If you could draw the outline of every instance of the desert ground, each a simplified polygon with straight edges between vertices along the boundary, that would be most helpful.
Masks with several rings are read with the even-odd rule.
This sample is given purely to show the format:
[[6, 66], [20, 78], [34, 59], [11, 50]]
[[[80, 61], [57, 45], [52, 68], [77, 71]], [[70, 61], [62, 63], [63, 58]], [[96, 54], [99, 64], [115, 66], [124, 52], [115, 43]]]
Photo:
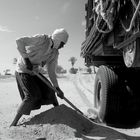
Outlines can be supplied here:
[[70, 101], [79, 109], [85, 114], [82, 115], [74, 110], [70, 105], [63, 100], [58, 98], [60, 106], [54, 108], [52, 105], [42, 106], [41, 109], [30, 112], [32, 113], [28, 116], [23, 116], [19, 121], [18, 125], [15, 127], [9, 127], [9, 126], [13, 119], [16, 113], [18, 107], [21, 102], [16, 83], [14, 76], [6, 77], [1, 77], [0, 80], [0, 140], [140, 140], [140, 128], [128, 129], [120, 129], [107, 126], [104, 124], [98, 124], [86, 118], [89, 117], [94, 117], [94, 113], [90, 114], [90, 110], [93, 106], [93, 89], [95, 74], [83, 74], [79, 73], [75, 74], [60, 75], [58, 78], [59, 84], [61, 88], [64, 92], [66, 98]]

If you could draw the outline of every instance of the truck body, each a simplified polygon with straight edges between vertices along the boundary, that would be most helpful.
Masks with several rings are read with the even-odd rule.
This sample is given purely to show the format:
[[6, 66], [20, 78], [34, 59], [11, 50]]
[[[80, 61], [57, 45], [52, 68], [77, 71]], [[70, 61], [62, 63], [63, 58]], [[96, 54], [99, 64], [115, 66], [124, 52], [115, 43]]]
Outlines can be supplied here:
[[98, 67], [98, 70], [96, 74], [93, 94], [94, 98], [93, 100], [95, 108], [99, 110], [98, 117], [99, 121], [107, 123], [111, 125], [116, 124], [123, 124], [127, 125], [131, 122], [133, 124], [139, 121], [140, 117], [139, 113], [140, 109], [140, 95], [139, 90], [140, 68], [140, 10], [140, 0], [88, 0], [85, 4], [85, 11], [86, 15], [85, 18], [86, 22], [85, 39], [82, 43], [81, 51], [81, 55], [85, 61], [85, 65], [89, 67], [90, 66]]

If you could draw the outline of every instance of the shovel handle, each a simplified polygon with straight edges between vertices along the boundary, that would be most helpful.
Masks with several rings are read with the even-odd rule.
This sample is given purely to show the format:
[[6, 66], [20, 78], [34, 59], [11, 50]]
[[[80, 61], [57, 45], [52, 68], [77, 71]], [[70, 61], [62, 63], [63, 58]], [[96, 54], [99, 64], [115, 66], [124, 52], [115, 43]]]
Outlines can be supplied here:
[[[42, 77], [39, 73], [35, 72], [33, 72], [36, 76], [42, 80], [45, 84], [57, 93], [59, 92], [54, 88], [56, 87], [54, 87], [48, 82], [46, 81], [48, 80], [44, 80], [46, 79]], [[82, 112], [74, 105], [65, 97], [63, 99], [72, 107], [78, 112], [83, 115], [83, 112]]]
[[40, 79], [50, 88], [56, 92], [58, 91], [44, 78], [46, 77], [42, 77], [39, 73], [35, 72], [33, 72], [34, 74], [35, 75]]
[[72, 107], [78, 112], [83, 115], [83, 112], [82, 112], [74, 105], [65, 97], [63, 99]]

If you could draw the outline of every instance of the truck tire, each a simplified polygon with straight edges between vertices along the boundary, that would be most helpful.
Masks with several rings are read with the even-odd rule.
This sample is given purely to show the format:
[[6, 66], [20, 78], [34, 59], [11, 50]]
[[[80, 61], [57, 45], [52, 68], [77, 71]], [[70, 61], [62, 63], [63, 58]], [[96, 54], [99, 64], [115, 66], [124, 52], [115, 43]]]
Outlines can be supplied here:
[[116, 73], [115, 75], [115, 72], [106, 66], [100, 66], [96, 74], [94, 88], [94, 103], [95, 107], [98, 111], [98, 122], [111, 123], [115, 120], [116, 114], [114, 112], [118, 113], [119, 111], [119, 97], [116, 93], [118, 89], [118, 77]]

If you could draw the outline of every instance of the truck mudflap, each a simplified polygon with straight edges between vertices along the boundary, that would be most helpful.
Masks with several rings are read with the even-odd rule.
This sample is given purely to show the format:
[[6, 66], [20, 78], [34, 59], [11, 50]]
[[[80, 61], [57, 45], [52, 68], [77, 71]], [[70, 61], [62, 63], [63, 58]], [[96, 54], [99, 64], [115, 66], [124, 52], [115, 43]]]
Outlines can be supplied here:
[[131, 37], [127, 39], [123, 42], [119, 44], [119, 45], [114, 48], [119, 49], [123, 51], [123, 59], [126, 66], [126, 67], [130, 68], [128, 67], [136, 67], [134, 68], [138, 67], [136, 68], [140, 67], [140, 52], [139, 54], [140, 50], [140, 32], [136, 33], [136, 34], [131, 36]]

